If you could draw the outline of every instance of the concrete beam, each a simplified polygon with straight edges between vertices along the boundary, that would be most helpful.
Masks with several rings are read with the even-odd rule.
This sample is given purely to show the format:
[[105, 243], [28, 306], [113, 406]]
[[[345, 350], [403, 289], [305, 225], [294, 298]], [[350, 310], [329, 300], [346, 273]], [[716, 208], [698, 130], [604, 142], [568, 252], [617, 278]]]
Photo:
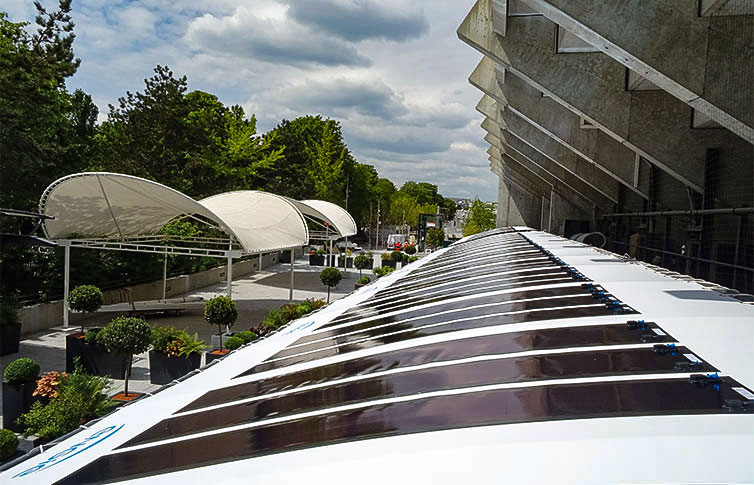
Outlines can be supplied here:
[[480, 62], [469, 77], [469, 82], [478, 89], [493, 98], [499, 103], [501, 108], [508, 104], [508, 102], [500, 85], [497, 73], [498, 73], [495, 62], [491, 58], [484, 56]]
[[482, 114], [491, 119], [500, 126], [503, 127], [505, 123], [497, 101], [493, 98], [485, 94], [476, 105], [475, 109]]
[[511, 122], [519, 126], [519, 134], [525, 138], [528, 131], [521, 127], [521, 121], [533, 126], [602, 172], [602, 178], [606, 175], [646, 198], [646, 193], [641, 189], [635, 177], [636, 153], [607, 135], [599, 129], [582, 129], [581, 118], [550, 98], [543, 97], [541, 93], [516, 75], [508, 75], [502, 88], [511, 100], [503, 116], [507, 124]]
[[685, 104], [662, 92], [649, 91], [637, 92], [625, 92], [625, 68], [611, 59], [598, 53], [572, 54], [555, 54], [552, 48], [556, 33], [555, 24], [543, 17], [509, 17], [506, 38], [500, 37], [492, 32], [490, 19], [491, 9], [488, 0], [479, 0], [458, 29], [459, 37], [498, 63], [504, 64], [529, 83], [593, 124], [678, 180], [699, 193], [703, 185], [703, 162], [706, 150], [711, 147], [730, 144], [735, 136], [721, 130], [693, 130], [689, 127], [690, 109]]
[[638, 73], [659, 87], [751, 143], [754, 143], [754, 72], [754, 51], [751, 47], [754, 40], [754, 24], [750, 15], [715, 17], [698, 17], [698, 0], [655, 0], [649, 4], [638, 2], [604, 2], [596, 4], [591, 0], [525, 0], [548, 18], [599, 49], [619, 63]]

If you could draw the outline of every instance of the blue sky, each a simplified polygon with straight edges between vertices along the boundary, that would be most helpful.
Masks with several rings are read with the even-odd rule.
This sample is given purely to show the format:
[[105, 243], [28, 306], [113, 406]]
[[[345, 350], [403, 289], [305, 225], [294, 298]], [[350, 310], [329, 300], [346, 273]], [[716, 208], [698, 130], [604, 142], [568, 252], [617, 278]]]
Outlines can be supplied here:
[[[238, 104], [257, 116], [259, 131], [267, 131], [284, 118], [291, 119], [304, 114], [317, 113], [340, 120], [348, 146], [360, 162], [372, 164], [385, 176], [399, 184], [407, 180], [428, 181], [437, 184], [444, 195], [495, 200], [497, 179], [489, 170], [481, 115], [473, 109], [481, 94], [466, 80], [482, 56], [457, 39], [455, 32], [474, 0], [187, 0], [74, 0], [72, 13], [76, 26], [75, 50], [82, 63], [77, 75], [67, 81], [69, 89], [83, 88], [100, 107], [100, 120], [105, 119], [108, 104], [115, 104], [119, 96], [143, 89], [143, 79], [151, 76], [154, 65], [168, 65], [176, 75], [187, 75], [190, 87], [216, 94], [225, 104]], [[14, 21], [33, 20], [34, 10], [32, 0], [5, 0], [2, 7]], [[51, 8], [55, 5], [48, 0], [42, 3]]]

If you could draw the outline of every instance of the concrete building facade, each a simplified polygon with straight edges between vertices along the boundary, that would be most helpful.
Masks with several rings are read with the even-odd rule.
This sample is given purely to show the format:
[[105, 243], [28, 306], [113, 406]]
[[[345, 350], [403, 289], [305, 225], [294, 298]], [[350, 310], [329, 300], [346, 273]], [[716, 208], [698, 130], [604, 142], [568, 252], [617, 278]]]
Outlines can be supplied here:
[[458, 29], [458, 37], [482, 54], [482, 59], [468, 80], [484, 94], [475, 108], [483, 115], [491, 170], [499, 179], [497, 225], [524, 225], [566, 236], [579, 232], [599, 231], [607, 235], [608, 249], [744, 291], [754, 293], [754, 0], [620, 0], [600, 3], [592, 0], [478, 0]]

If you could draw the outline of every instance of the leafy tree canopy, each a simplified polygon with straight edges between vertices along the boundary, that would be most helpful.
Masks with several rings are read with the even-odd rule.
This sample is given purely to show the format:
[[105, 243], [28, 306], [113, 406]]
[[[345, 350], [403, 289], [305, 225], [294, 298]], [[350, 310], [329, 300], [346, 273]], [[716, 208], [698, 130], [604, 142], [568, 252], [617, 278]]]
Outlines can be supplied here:
[[494, 210], [493, 205], [489, 203], [483, 202], [476, 198], [471, 205], [465, 222], [463, 226], [463, 235], [467, 236], [495, 228], [496, 224], [496, 216]]

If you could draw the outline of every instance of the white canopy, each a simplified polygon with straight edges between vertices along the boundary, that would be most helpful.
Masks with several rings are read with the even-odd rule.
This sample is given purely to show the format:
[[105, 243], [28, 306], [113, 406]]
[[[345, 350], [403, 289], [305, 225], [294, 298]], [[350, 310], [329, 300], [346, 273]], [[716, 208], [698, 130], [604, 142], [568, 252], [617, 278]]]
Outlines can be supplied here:
[[357, 234], [357, 227], [355, 222], [350, 213], [341, 207], [333, 203], [321, 200], [304, 200], [299, 202], [299, 210], [304, 213], [313, 217], [320, 218], [333, 227], [338, 233], [340, 237], [345, 237]]
[[55, 218], [44, 222], [44, 233], [51, 239], [117, 238], [123, 240], [140, 236], [158, 235], [161, 228], [173, 219], [188, 216], [200, 216], [214, 223], [238, 241], [248, 253], [283, 249], [307, 244], [309, 238], [306, 224], [300, 212], [284, 198], [265, 192], [245, 191], [222, 194], [198, 201], [164, 185], [148, 180], [124, 174], [93, 172], [70, 175], [57, 180], [46, 189], [40, 200], [39, 212]]
[[219, 194], [199, 201], [198, 202], [223, 220], [232, 222], [231, 226], [234, 232], [244, 243], [245, 248], [250, 247], [257, 251], [266, 251], [301, 246], [308, 243], [309, 237], [307, 226], [302, 214], [290, 200], [270, 193], [258, 191], [239, 191]]

